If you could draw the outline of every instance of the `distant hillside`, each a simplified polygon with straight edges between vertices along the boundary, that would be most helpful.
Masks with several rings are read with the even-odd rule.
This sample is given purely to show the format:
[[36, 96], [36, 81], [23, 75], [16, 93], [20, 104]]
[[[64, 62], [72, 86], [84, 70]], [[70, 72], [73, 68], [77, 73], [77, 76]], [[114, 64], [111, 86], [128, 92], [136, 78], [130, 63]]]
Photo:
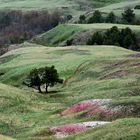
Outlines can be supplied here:
[[[96, 31], [99, 31], [109, 29], [114, 26], [116, 26], [121, 29], [124, 28], [128, 27], [132, 29], [135, 33], [139, 34], [140, 32], [140, 27], [136, 25], [129, 25], [117, 24], [97, 23], [98, 24], [94, 23], [96, 24], [68, 24], [60, 25], [53, 29], [48, 32], [45, 33], [40, 35], [33, 38], [31, 42], [33, 42], [41, 45], [50, 46], [63, 46], [68, 39], [72, 39], [72, 38], [76, 40], [77, 38], [77, 42], [75, 42], [76, 44], [80, 43], [82, 44], [86, 44], [85, 40], [86, 41], [87, 40], [86, 37], [87, 36], [86, 34], [88, 33], [88, 38], [90, 34]], [[81, 37], [81, 39], [78, 43], [78, 38], [79, 40]]]
[[[70, 0], [72, 1], [66, 0], [33, 0], [15, 0], [13, 1], [9, 0], [3, 1], [5, 0], [0, 0], [0, 9], [15, 9], [27, 11], [32, 10], [42, 10], [46, 9], [53, 10], [57, 8], [62, 10], [63, 11], [67, 12], [65, 13], [70, 13], [74, 15], [77, 15], [86, 11], [89, 11], [93, 8], [101, 7], [109, 5], [109, 4], [121, 2], [125, 0], [82, 0]], [[126, 0], [125, 1], [129, 1], [130, 0]]]

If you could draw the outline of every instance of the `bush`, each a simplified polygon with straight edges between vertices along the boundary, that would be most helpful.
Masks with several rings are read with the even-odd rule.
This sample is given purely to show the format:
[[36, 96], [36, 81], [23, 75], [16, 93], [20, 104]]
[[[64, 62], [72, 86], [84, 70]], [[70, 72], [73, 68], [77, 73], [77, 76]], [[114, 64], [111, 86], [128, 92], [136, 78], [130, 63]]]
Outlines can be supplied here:
[[115, 12], [110, 12], [106, 18], [106, 22], [109, 23], [116, 23], [116, 17], [114, 13]]
[[101, 12], [98, 10], [96, 10], [93, 14], [93, 15], [90, 19], [89, 17], [88, 23], [99, 23], [103, 22], [103, 18]]
[[79, 23], [86, 23], [86, 19], [85, 15], [80, 15], [79, 19]]
[[103, 41], [103, 37], [101, 33], [97, 32], [93, 34], [92, 38], [88, 40], [87, 45], [102, 45], [104, 40]]
[[66, 46], [71, 46], [73, 42], [73, 39], [70, 39], [66, 41]]
[[67, 15], [66, 17], [68, 21], [72, 19], [74, 17], [71, 15]]
[[140, 5], [136, 5], [134, 9], [140, 9]]
[[123, 14], [122, 12], [122, 15], [123, 19], [122, 17], [123, 21], [125, 21], [127, 23], [133, 24], [135, 21], [135, 15], [134, 10], [133, 10], [129, 8], [125, 10]]
[[101, 34], [102, 33], [98, 32], [94, 33], [91, 39], [89, 40], [88, 40], [87, 44], [90, 45], [96, 45], [94, 44], [101, 45], [114, 45], [121, 46], [125, 48], [134, 50], [138, 49], [136, 36], [132, 31], [130, 28], [126, 28], [121, 30], [121, 31], [115, 26], [113, 27], [110, 29], [109, 29], [105, 32]]

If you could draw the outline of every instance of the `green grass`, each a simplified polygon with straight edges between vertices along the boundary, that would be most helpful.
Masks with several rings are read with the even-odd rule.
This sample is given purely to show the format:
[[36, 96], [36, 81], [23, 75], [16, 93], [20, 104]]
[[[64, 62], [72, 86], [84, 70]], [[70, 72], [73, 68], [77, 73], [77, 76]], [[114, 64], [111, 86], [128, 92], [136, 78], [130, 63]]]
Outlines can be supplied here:
[[[80, 13], [85, 11], [86, 8], [87, 10], [92, 8], [104, 6], [114, 3], [120, 2], [124, 0], [94, 0], [95, 1], [91, 0], [70, 0], [72, 1], [66, 0], [48, 0], [29, 0], [31, 1], [25, 0], [13, 0], [15, 1], [7, 0], [6, 1], [0, 0], [0, 9], [17, 9], [26, 11], [33, 10], [42, 10], [46, 9], [53, 10], [57, 8], [59, 9], [64, 8], [65, 13], [66, 12], [69, 12], [75, 15], [79, 14]], [[80, 9], [80, 5], [82, 5], [83, 8]]]
[[110, 11], [108, 12], [115, 10], [115, 14], [117, 10], [123, 10], [128, 7], [134, 8], [135, 6], [140, 4], [140, 1], [139, 0], [136, 0], [132, 1], [123, 1], [119, 3], [115, 3], [114, 5], [114, 3], [110, 5], [105, 6], [98, 9], [101, 10], [103, 12], [107, 12]]
[[0, 139], [3, 140], [15, 140], [11, 138], [6, 136], [0, 135]]
[[71, 38], [77, 33], [81, 31], [83, 31], [83, 29], [74, 25], [68, 26], [70, 25], [59, 25], [59, 26], [45, 33], [40, 35], [33, 39], [33, 42], [37, 42], [39, 44], [47, 46], [57, 46], [58, 44], [63, 45], [63, 42], [67, 41], [66, 40], [66, 39], [70, 39]]
[[[131, 1], [121, 1], [117, 3], [113, 3], [109, 5], [104, 6], [100, 8], [95, 9], [98, 10], [102, 12], [103, 14], [103, 16], [111, 12], [112, 10], [114, 12], [116, 16], [121, 17], [122, 15], [122, 14], [126, 8], [131, 7], [129, 8], [134, 8], [135, 6], [140, 4], [140, 1], [138, 0], [135, 0]], [[136, 17], [139, 18], [140, 16], [140, 10], [134, 10]], [[86, 13], [86, 17], [90, 16], [89, 17], [93, 14], [93, 12], [95, 11], [91, 11]], [[75, 18], [76, 19], [72, 21], [74, 21], [77, 19]]]
[[[131, 51], [123, 51], [125, 50], [120, 48], [115, 47], [109, 48], [111, 47], [106, 47], [105, 51], [106, 55], [101, 50], [105, 47], [91, 47], [93, 46], [73, 47], [65, 48], [61, 47], [56, 48], [38, 47], [34, 43], [34, 47], [33, 47], [18, 49], [14, 51], [14, 55], [11, 55], [12, 51], [4, 55], [1, 59], [6, 61], [10, 57], [14, 57], [11, 60], [0, 65], [0, 70], [3, 72], [7, 72], [2, 76], [0, 77], [1, 81], [11, 83], [13, 86], [15, 82], [15, 84], [20, 85], [23, 80], [22, 80], [30, 70], [36, 67], [40, 67], [46, 65], [55, 65], [62, 77], [66, 79], [74, 73], [74, 72], [78, 66], [79, 65], [84, 62], [91, 59], [95, 59], [95, 60], [101, 57], [102, 56], [104, 60], [104, 58], [113, 56], [117, 57], [122, 54], [120, 53], [126, 54], [130, 52], [131, 54]], [[118, 52], [118, 54], [115, 53], [116, 49]], [[96, 54], [95, 56], [94, 58], [94, 54]], [[16, 78], [18, 77], [19, 79]]]
[[[1, 83], [0, 86], [0, 130], [1, 134], [9, 136], [20, 140], [29, 139], [55, 139], [48, 131], [48, 128], [59, 125], [85, 121], [93, 121], [92, 117], [88, 119], [81, 116], [74, 115], [76, 116], [63, 117], [59, 115], [63, 110], [77, 102], [89, 99], [104, 99], [113, 98], [113, 105], [118, 106], [119, 105], [129, 107], [133, 106], [139, 108], [140, 108], [140, 97], [139, 93], [140, 89], [139, 74], [140, 74], [139, 65], [140, 58], [138, 53], [118, 47], [108, 46], [85, 46], [61, 47], [43, 47], [33, 44], [25, 44], [27, 47], [11, 51], [0, 57], [1, 64], [0, 67], [0, 72], [5, 73], [0, 78]], [[26, 87], [22, 84], [30, 70], [37, 67], [55, 65], [62, 78], [67, 79], [64, 86], [59, 85], [48, 90], [53, 91], [59, 91], [45, 95], [39, 94]], [[138, 137], [139, 119], [127, 119], [115, 121], [111, 124], [102, 128], [95, 129], [83, 134], [71, 137], [68, 139], [77, 139], [86, 138], [90, 139], [94, 138], [106, 140], [110, 138], [114, 135], [116, 139], [118, 138], [126, 140]], [[139, 117], [140, 113], [139, 110], [133, 114], [129, 114], [129, 117]], [[125, 130], [133, 133], [124, 133]], [[126, 114], [122, 117], [128, 117]], [[138, 124], [135, 127], [134, 124]], [[39, 133], [39, 136], [35, 136]], [[119, 132], [117, 131], [121, 128]]]
[[68, 138], [66, 139], [69, 140], [73, 139], [76, 140], [83, 140], [87, 139], [90, 140], [94, 139], [101, 140], [139, 140], [140, 136], [139, 130], [140, 128], [140, 119], [138, 118], [139, 119], [133, 118], [129, 118], [131, 119], [121, 119], [113, 122], [113, 123], [103, 127], [94, 129], [91, 130], [81, 134]]
[[80, 33], [83, 33], [87, 31], [87, 32], [90, 31], [94, 31], [92, 32], [96, 31], [109, 29], [114, 26], [116, 26], [120, 29], [128, 27], [132, 29], [135, 33], [139, 34], [140, 32], [140, 26], [136, 25], [131, 25], [115, 24], [110, 24], [102, 23], [98, 24], [94, 23], [96, 24], [63, 24], [56, 27], [48, 32], [45, 33], [36, 37], [32, 40], [32, 42], [36, 42], [35, 43], [47, 46], [60, 46], [64, 45], [67, 40], [73, 38], [75, 38], [76, 35], [80, 35]]

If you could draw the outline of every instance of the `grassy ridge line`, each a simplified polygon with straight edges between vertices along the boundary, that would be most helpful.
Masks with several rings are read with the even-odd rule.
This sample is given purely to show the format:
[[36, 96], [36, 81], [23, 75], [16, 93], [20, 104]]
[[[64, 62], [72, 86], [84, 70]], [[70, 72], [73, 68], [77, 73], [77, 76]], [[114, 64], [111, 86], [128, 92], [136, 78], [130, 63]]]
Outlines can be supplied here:
[[136, 32], [140, 32], [140, 26], [138, 25], [131, 25], [117, 24], [102, 23], [96, 23], [92, 24], [70, 24], [68, 25], [76, 26], [80, 27], [80, 28], [88, 30], [89, 29], [104, 30], [109, 29], [114, 26], [116, 26], [120, 29], [122, 29], [128, 27], [132, 29], [132, 30]]
[[112, 11], [110, 10], [124, 9], [128, 7], [133, 7], [131, 8], [135, 7], [135, 6], [140, 4], [140, 1], [138, 0], [135, 0], [131, 1], [125, 1], [118, 3], [113, 4], [103, 7], [97, 9], [105, 12], [109, 10]]
[[[16, 1], [6, 0], [7, 1], [0, 0], [0, 8], [3, 9], [9, 9], [7, 8], [14, 9], [19, 9], [28, 10], [26, 11], [30, 10], [47, 9], [52, 9], [64, 7], [79, 9], [76, 11], [80, 11], [79, 6], [80, 4], [86, 6], [92, 7], [97, 6], [95, 7], [100, 7], [106, 5], [123, 1], [124, 0], [111, 0], [113, 1], [107, 0], [100, 1], [96, 0], [93, 1], [89, 0], [82, 0], [84, 1], [76, 0], [77, 1], [73, 0], [72, 1], [64, 0], [50, 0], [52, 1], [48, 0], [44, 1], [45, 0], [29, 0], [31, 1], [26, 0], [22, 1], [23, 0], [14, 0]], [[70, 9], [71, 11], [73, 10], [71, 9]], [[90, 6], [89, 5], [90, 3]]]
[[[98, 8], [90, 10], [91, 11], [86, 11], [85, 14], [86, 18], [87, 17], [93, 16], [92, 15], [95, 10], [98, 10], [102, 12], [104, 16], [105, 15], [106, 15], [112, 11], [114, 12], [116, 16], [121, 17], [123, 12], [124, 12], [124, 9], [129, 8], [127, 7], [133, 8], [137, 5], [140, 5], [140, 1], [139, 0], [135, 0], [131, 1], [127, 0], [129, 1], [122, 1], [121, 3], [121, 1], [117, 3], [115, 3], [108, 5]], [[138, 18], [140, 17], [140, 10], [136, 9], [134, 9], [134, 11], [136, 15], [137, 19]], [[73, 22], [78, 21], [79, 17], [80, 16], [78, 16], [74, 17], [71, 21], [71, 23], [75, 23]]]
[[132, 29], [134, 32], [139, 34], [140, 32], [140, 26], [136, 25], [131, 25], [115, 24], [100, 23], [96, 23], [94, 24], [63, 24], [56, 27], [48, 32], [45, 33], [35, 37], [36, 38], [33, 38], [31, 42], [46, 46], [57, 46], [65, 44], [65, 42], [69, 39], [73, 38], [74, 36], [79, 34], [83, 32], [92, 30], [94, 31], [101, 30], [105, 30], [110, 28], [114, 26], [116, 26], [121, 29], [124, 28], [128, 27]]

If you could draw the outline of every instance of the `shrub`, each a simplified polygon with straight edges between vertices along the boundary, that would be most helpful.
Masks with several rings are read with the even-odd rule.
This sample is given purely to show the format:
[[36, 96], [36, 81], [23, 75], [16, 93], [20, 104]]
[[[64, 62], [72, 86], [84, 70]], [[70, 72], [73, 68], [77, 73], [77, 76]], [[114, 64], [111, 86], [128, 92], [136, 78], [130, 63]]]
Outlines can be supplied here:
[[134, 9], [140, 9], [140, 5], [136, 5]]
[[66, 41], [66, 46], [71, 46], [73, 42], [73, 39], [70, 39]]
[[110, 12], [106, 18], [106, 22], [109, 23], [115, 23], [116, 21], [116, 17], [114, 13], [115, 12]]
[[86, 23], [86, 19], [85, 15], [80, 15], [79, 19], [79, 23]]
[[101, 34], [100, 32], [97, 32], [93, 34], [92, 38], [87, 41], [87, 44], [90, 45], [96, 45], [94, 44], [101, 45], [114, 45], [121, 46], [125, 48], [134, 50], [138, 50], [139, 48], [137, 44], [137, 38], [135, 34], [134, 34], [130, 28], [126, 28], [121, 30], [121, 31], [115, 26], [110, 29], [109, 29], [105, 32]]
[[134, 10], [133, 10], [129, 8], [125, 10], [123, 14], [122, 12], [122, 16], [123, 18], [122, 19], [126, 22], [132, 24], [134, 23], [135, 19], [135, 15]]
[[90, 19], [89, 17], [88, 23], [99, 23], [103, 22], [103, 20], [101, 12], [98, 10], [96, 10], [93, 14], [93, 15]]

